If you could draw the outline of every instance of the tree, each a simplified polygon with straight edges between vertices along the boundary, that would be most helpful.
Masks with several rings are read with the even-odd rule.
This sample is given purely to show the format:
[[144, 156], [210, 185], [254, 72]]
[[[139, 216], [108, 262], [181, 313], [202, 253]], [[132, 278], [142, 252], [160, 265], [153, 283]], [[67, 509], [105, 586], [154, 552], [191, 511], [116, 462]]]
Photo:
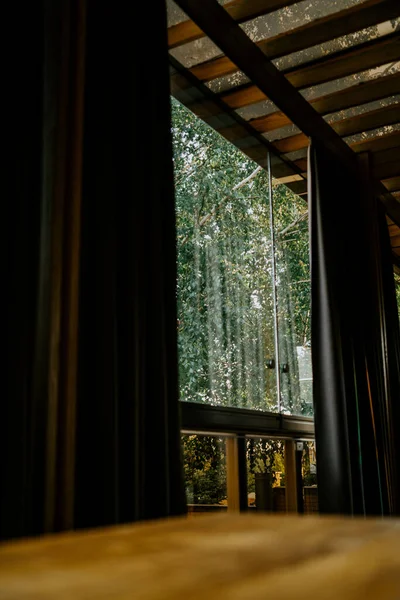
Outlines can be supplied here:
[[226, 461], [224, 439], [212, 436], [194, 435], [182, 435], [182, 443], [184, 458], [184, 470], [186, 486], [186, 493], [188, 504], [219, 504], [226, 500], [227, 495], [226, 472]]
[[[269, 210], [269, 189], [267, 173], [177, 102], [172, 100], [178, 264], [177, 288], [179, 371], [181, 400], [277, 411], [276, 380], [275, 371], [266, 368], [266, 360], [275, 356], [274, 339], [272, 268], [272, 252]], [[310, 414], [310, 395], [305, 396], [300, 382], [297, 349], [310, 350], [310, 295], [307, 218], [307, 208], [304, 202], [283, 185], [274, 185], [274, 216], [275, 220], [280, 362], [289, 365], [289, 372], [281, 375], [282, 389], [281, 405], [286, 412], [297, 414]], [[226, 496], [226, 479], [225, 456], [222, 442], [213, 436], [182, 436], [188, 503], [215, 504], [222, 502]], [[254, 474], [283, 472], [283, 444], [275, 440], [248, 440], [249, 491], [254, 491]]]
[[[274, 440], [262, 438], [250, 438], [247, 442], [247, 477], [248, 493], [255, 492], [255, 478], [256, 474], [269, 474], [271, 479], [271, 485], [279, 485], [283, 486], [285, 482], [284, 451], [284, 444], [283, 440]], [[277, 473], [281, 475], [278, 482]]]
[[[269, 213], [269, 191], [267, 174], [233, 146], [174, 100], [172, 104], [178, 252], [178, 324], [180, 387], [182, 400], [277, 411], [275, 372], [266, 368], [266, 360], [275, 356], [274, 334], [272, 272], [272, 254]], [[304, 202], [283, 185], [274, 188], [274, 203], [277, 246], [276, 250], [281, 362], [288, 365], [290, 373], [282, 374], [282, 405], [286, 412], [306, 414], [310, 412], [309, 398], [302, 398], [299, 380], [297, 348], [308, 349], [310, 344], [310, 327], [308, 243], [306, 208]]]
[[399, 319], [400, 322], [400, 275], [396, 273], [394, 273], [395, 284], [396, 294], [397, 303], [398, 307]]

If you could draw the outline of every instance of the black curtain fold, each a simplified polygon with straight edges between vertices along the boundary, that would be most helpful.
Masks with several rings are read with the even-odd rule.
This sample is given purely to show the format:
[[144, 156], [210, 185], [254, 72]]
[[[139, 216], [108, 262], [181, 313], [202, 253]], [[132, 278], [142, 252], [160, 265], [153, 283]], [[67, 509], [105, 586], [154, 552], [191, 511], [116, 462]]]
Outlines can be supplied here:
[[50, 324], [49, 315], [51, 303], [53, 226], [55, 213], [53, 196], [59, 161], [55, 151], [58, 139], [57, 121], [60, 108], [60, 84], [57, 67], [61, 57], [60, 37], [62, 17], [62, 3], [52, 4], [44, 1], [26, 4], [21, 20], [21, 6], [13, 3], [8, 8], [8, 27], [15, 32], [4, 77], [5, 87], [5, 144], [7, 159], [3, 172], [9, 192], [3, 204], [8, 208], [3, 224], [6, 242], [5, 251], [4, 286], [6, 301], [6, 387], [1, 399], [0, 471], [0, 539], [40, 533], [45, 530], [46, 512], [46, 476], [48, 468], [48, 434], [50, 350]]
[[87, 20], [83, 205], [81, 269], [78, 413], [77, 417], [76, 508], [77, 524], [84, 527], [180, 514], [185, 511], [180, 445], [178, 404], [175, 295], [176, 283], [175, 226], [168, 66], [165, 6], [145, 4], [135, 7], [135, 21], [151, 26], [152, 51], [155, 61], [144, 55], [143, 37], [133, 34], [130, 6], [88, 1]]
[[[19, 34], [9, 88], [10, 110], [10, 182], [14, 192], [7, 232], [8, 389], [2, 401], [0, 539], [24, 536], [74, 527], [88, 527], [182, 514], [186, 510], [181, 459], [177, 372], [175, 223], [165, 2], [135, 6], [135, 22], [148, 25], [153, 54], [147, 56], [142, 36], [135, 36], [130, 6], [90, 1], [45, 1], [30, 5], [22, 24], [17, 5], [13, 11]], [[84, 98], [83, 116], [79, 111]]]
[[309, 152], [309, 178], [312, 297], [312, 329], [313, 383], [318, 469], [319, 503], [321, 512], [330, 513], [375, 515], [398, 514], [400, 509], [398, 488], [400, 463], [399, 444], [395, 430], [399, 415], [400, 387], [399, 349], [400, 341], [389, 241], [384, 213], [375, 196], [368, 157], [360, 158], [360, 170], [351, 171], [325, 148], [312, 141]]

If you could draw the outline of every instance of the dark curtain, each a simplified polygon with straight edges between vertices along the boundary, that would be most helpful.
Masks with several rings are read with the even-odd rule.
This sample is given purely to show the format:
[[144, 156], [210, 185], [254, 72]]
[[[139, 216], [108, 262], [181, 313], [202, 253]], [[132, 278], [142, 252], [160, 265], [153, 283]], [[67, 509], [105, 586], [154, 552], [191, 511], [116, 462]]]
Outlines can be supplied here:
[[319, 504], [321, 512], [330, 513], [375, 515], [399, 514], [399, 489], [400, 449], [395, 426], [399, 421], [400, 385], [400, 339], [389, 241], [384, 213], [372, 191], [374, 189], [368, 157], [360, 158], [359, 169], [349, 170], [326, 149], [313, 142], [309, 152], [309, 187], [311, 248], [313, 388], [318, 470]]
[[[94, 1], [88, 3], [87, 24], [86, 85], [83, 207], [81, 268], [77, 475], [76, 516], [79, 527], [180, 514], [185, 510], [181, 465], [178, 408], [175, 293], [176, 275], [174, 201], [170, 123], [169, 79], [164, 3], [141, 3], [134, 8], [134, 23], [129, 6]], [[146, 36], [134, 33], [139, 23]]]
[[0, 539], [35, 534], [45, 531], [48, 516], [49, 444], [49, 417], [52, 401], [51, 378], [55, 381], [57, 377], [50, 358], [50, 349], [53, 339], [51, 327], [53, 313], [52, 298], [55, 280], [59, 276], [58, 243], [55, 233], [59, 233], [60, 196], [55, 189], [64, 162], [58, 150], [66, 121], [61, 127], [59, 119], [63, 111], [61, 104], [62, 24], [65, 8], [62, 3], [42, 2], [25, 4], [22, 17], [19, 3], [10, 3], [7, 27], [15, 32], [5, 75], [5, 133], [6, 163], [3, 172], [9, 194], [5, 203], [10, 210], [3, 221], [3, 231], [6, 239], [4, 288], [6, 300], [6, 314], [7, 342], [4, 346], [6, 357], [6, 389], [1, 398], [0, 472]]
[[[8, 102], [6, 142], [9, 165], [6, 171], [12, 193], [8, 203], [11, 210], [4, 229], [8, 246], [5, 264], [7, 340], [7, 391], [1, 402], [0, 538], [5, 539], [82, 526], [95, 526], [184, 513], [185, 503], [181, 465], [177, 375], [175, 293], [175, 232], [165, 2], [135, 6], [133, 20], [129, 6], [90, 1], [45, 0], [27, 5], [22, 20], [19, 5], [12, 6], [9, 27], [16, 31], [6, 98]], [[152, 51], [135, 32], [138, 22], [145, 28]]]

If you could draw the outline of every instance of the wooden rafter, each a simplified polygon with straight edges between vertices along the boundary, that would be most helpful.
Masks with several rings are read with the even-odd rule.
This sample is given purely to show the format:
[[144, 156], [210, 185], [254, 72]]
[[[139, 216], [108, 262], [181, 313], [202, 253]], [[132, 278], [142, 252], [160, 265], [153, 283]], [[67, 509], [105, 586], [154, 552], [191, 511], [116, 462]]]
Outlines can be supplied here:
[[[267, 141], [265, 137], [258, 133], [243, 119], [236, 113], [229, 113], [229, 108], [224, 105], [220, 98], [199, 81], [175, 59], [170, 56], [171, 70], [171, 91], [175, 97], [206, 122], [211, 118], [213, 128], [230, 141], [236, 142], [230, 134], [237, 128], [240, 133], [240, 139], [247, 135], [245, 140], [249, 143], [242, 147], [236, 144], [246, 155], [261, 166], [266, 167], [268, 153], [272, 154], [271, 165], [273, 177], [279, 179], [289, 177], [298, 177], [299, 171], [291, 161], [287, 161], [284, 157], [280, 158], [278, 152], [274, 150], [272, 144]], [[225, 135], [224, 129], [219, 127], [216, 121], [221, 115], [221, 122], [229, 121], [232, 123], [226, 130], [230, 135]], [[288, 181], [287, 186], [298, 194], [298, 181]], [[297, 183], [293, 190], [293, 183]], [[193, 102], [190, 98], [197, 99]]]
[[352, 144], [351, 147], [354, 151], [358, 153], [363, 152], [378, 152], [393, 148], [400, 145], [400, 131], [395, 131], [385, 135], [378, 136], [365, 140]]
[[[366, 0], [368, 1], [316, 20], [288, 32], [257, 42], [257, 46], [272, 60], [355, 32], [396, 17], [399, 11], [398, 0]], [[206, 61], [189, 69], [197, 78], [203, 81], [207, 81], [233, 73], [239, 69], [226, 55]]]
[[176, 2], [207, 34], [213, 42], [217, 44], [225, 54], [229, 56], [263, 93], [267, 96], [301, 128], [305, 135], [313, 136], [317, 139], [323, 139], [324, 143], [341, 159], [350, 162], [353, 167], [356, 161], [353, 153], [346, 144], [321, 117], [287, 79], [267, 58], [223, 8], [214, 0], [176, 0]]
[[[380, 100], [396, 94], [400, 94], [400, 73], [396, 73], [385, 77], [380, 77], [364, 83], [358, 84], [342, 90], [314, 99], [310, 100], [310, 104], [322, 115], [336, 112], [364, 104], [370, 102]], [[278, 111], [261, 117], [250, 120], [249, 122], [257, 131], [262, 133], [274, 130], [290, 124], [291, 122], [284, 113]]]
[[381, 127], [391, 125], [400, 122], [400, 104], [395, 104], [387, 106], [336, 122], [331, 125], [339, 135], [344, 137], [364, 132]]
[[[331, 126], [339, 135], [344, 137], [364, 132], [381, 127], [394, 124], [400, 121], [400, 103], [394, 105], [385, 107], [332, 123]], [[302, 133], [281, 139], [273, 144], [276, 149], [282, 153], [288, 153], [308, 147], [308, 138]]]
[[[258, 90], [263, 98], [269, 97], [286, 116], [300, 128], [303, 134], [320, 141], [351, 168], [356, 169], [358, 165], [355, 154], [334, 130], [296, 89], [328, 81], [400, 59], [400, 34], [396, 32], [378, 40], [360, 45], [356, 49], [341, 51], [327, 58], [320, 59], [285, 74], [276, 68], [230, 16], [215, 0], [176, 0], [176, 2], [188, 15], [209, 37], [249, 78], [252, 83], [228, 94], [221, 95], [221, 99], [232, 108], [232, 96], [250, 89]], [[400, 223], [400, 205], [389, 193], [390, 189], [397, 191], [400, 187], [393, 183], [398, 178], [392, 178], [385, 182], [386, 188], [380, 186], [380, 182], [376, 182], [382, 202], [395, 222]], [[304, 193], [305, 181], [292, 183], [301, 185]], [[255, 100], [247, 98], [243, 105]]]
[[[234, 19], [238, 24], [260, 16], [265, 15], [285, 7], [298, 3], [301, 0], [232, 0], [224, 5], [224, 8], [233, 20]], [[191, 20], [187, 20], [169, 28], [168, 31], [168, 44], [171, 49], [192, 41], [202, 38], [205, 34], [200, 27]]]
[[[311, 62], [292, 70], [283, 72], [288, 81], [297, 89], [302, 89], [331, 81], [388, 63], [400, 60], [400, 33], [395, 32], [377, 40], [367, 42], [355, 48], [342, 51]], [[222, 98], [227, 105], [233, 109], [237, 109], [247, 105], [259, 102], [268, 98], [267, 94], [256, 85], [253, 78], [253, 83], [247, 84], [228, 92], [221, 94]]]
[[400, 191], [400, 175], [396, 177], [390, 178], [383, 181], [383, 183], [386, 189], [390, 192], [395, 192]]

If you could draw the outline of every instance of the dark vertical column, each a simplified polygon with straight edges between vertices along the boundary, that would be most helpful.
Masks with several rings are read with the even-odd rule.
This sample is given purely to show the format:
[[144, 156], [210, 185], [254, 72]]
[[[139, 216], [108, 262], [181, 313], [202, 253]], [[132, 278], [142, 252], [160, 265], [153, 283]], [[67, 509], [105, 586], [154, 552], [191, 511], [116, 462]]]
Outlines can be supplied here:
[[320, 512], [370, 515], [395, 514], [398, 509], [395, 489], [398, 485], [398, 444], [393, 427], [398, 415], [400, 370], [398, 358], [398, 320], [394, 302], [393, 273], [388, 279], [385, 273], [390, 268], [389, 245], [382, 232], [385, 226], [374, 192], [370, 166], [362, 159], [360, 170], [349, 171], [323, 147], [313, 144], [310, 149], [309, 158], [312, 301], [312, 331], [313, 381], [318, 478]]
[[346, 208], [357, 200], [352, 179], [347, 180], [342, 168], [322, 147], [311, 145], [309, 156], [309, 172], [311, 276], [312, 284], [312, 343], [314, 411], [317, 451], [319, 502], [320, 512], [352, 514], [354, 501], [353, 496], [351, 463], [350, 456], [359, 454], [357, 435], [354, 429], [350, 440], [347, 408], [348, 402], [354, 405], [356, 394], [349, 378], [352, 370], [352, 340], [350, 324], [352, 315], [353, 289], [353, 269], [349, 269], [354, 248], [350, 243], [352, 216]]

